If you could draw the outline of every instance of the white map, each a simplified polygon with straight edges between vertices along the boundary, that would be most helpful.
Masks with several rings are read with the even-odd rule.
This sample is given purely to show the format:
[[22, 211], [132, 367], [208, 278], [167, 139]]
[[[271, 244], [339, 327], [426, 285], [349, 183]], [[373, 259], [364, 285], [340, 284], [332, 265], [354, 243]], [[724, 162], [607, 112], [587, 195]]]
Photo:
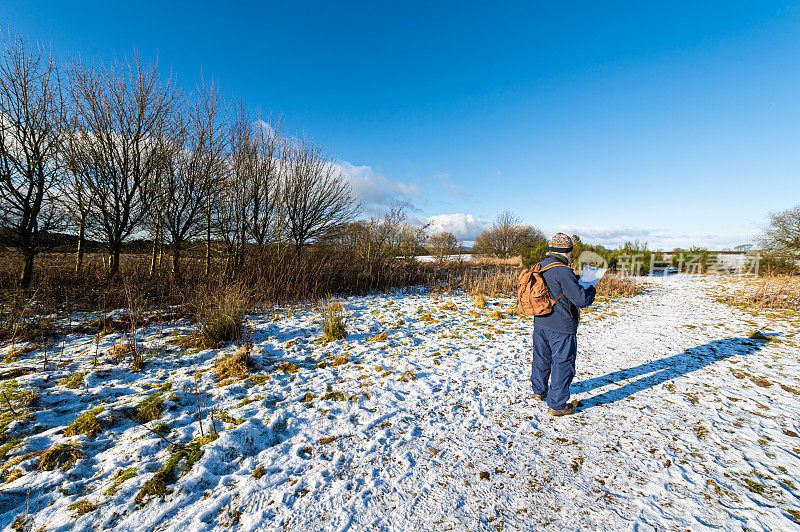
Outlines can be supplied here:
[[585, 289], [596, 285], [605, 274], [608, 268], [599, 268], [586, 265], [583, 269], [578, 283]]

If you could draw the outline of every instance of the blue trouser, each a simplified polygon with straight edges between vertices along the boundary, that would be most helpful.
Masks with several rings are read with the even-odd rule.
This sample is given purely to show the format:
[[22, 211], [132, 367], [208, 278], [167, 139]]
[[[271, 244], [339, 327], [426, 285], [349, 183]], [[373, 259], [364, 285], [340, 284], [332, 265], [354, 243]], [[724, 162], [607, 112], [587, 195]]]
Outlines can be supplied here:
[[[534, 328], [533, 337], [533, 354], [531, 380], [534, 393], [547, 397], [548, 406], [556, 411], [566, 408], [570, 394], [569, 388], [575, 374], [575, 366], [577, 350], [576, 334], [565, 334], [539, 328]], [[548, 388], [548, 380], [550, 380], [550, 384]]]

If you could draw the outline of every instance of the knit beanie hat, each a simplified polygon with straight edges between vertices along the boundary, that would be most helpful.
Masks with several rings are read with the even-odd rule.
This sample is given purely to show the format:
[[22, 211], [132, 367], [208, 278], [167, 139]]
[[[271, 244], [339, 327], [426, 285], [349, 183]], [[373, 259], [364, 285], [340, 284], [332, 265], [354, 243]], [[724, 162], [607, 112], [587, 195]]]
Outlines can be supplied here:
[[549, 251], [556, 252], [565, 253], [570, 253], [573, 249], [573, 243], [571, 238], [567, 235], [563, 233], [558, 233], [550, 240], [549, 245]]

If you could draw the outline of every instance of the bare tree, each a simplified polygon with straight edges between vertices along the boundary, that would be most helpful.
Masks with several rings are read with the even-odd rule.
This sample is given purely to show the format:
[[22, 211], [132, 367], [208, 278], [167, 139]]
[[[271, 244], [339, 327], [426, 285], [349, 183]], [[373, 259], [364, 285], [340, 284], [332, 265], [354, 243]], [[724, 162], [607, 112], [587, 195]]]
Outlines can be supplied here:
[[197, 170], [200, 174], [203, 195], [205, 199], [203, 205], [203, 228], [205, 232], [205, 272], [208, 276], [211, 270], [213, 218], [218, 208], [218, 202], [225, 178], [223, 154], [227, 138], [225, 129], [227, 110], [214, 83], [207, 84], [202, 80], [197, 90], [195, 103], [191, 117], [192, 126], [197, 136], [197, 144], [202, 154], [198, 162]]
[[97, 168], [81, 184], [92, 193], [91, 216], [97, 222], [90, 228], [92, 234], [104, 240], [110, 257], [109, 276], [114, 276], [119, 268], [122, 245], [129, 236], [140, 227], [150, 207], [150, 199], [156, 174], [164, 165], [163, 143], [158, 138], [164, 134], [165, 121], [178, 96], [170, 80], [162, 82], [155, 66], [142, 66], [137, 56], [132, 63], [114, 63], [110, 69], [101, 65], [93, 69], [75, 61], [71, 73], [71, 88], [78, 128], [83, 131], [88, 140], [84, 144], [85, 158], [94, 162]]
[[544, 233], [540, 230], [522, 223], [521, 219], [511, 211], [503, 211], [497, 218], [491, 228], [484, 231], [476, 239], [473, 249], [476, 253], [494, 257], [507, 258], [521, 254], [524, 249], [535, 246], [539, 243], [546, 240]]
[[323, 155], [320, 147], [308, 141], [297, 143], [288, 150], [288, 155], [282, 177], [281, 197], [287, 224], [287, 235], [299, 256], [306, 244], [324, 236], [328, 236], [342, 228], [354, 218], [358, 211], [349, 183], [341, 171], [328, 156]]
[[394, 255], [409, 261], [413, 261], [417, 255], [424, 251], [428, 241], [428, 236], [426, 230], [429, 225], [421, 227], [417, 227], [407, 223], [403, 223], [398, 227], [396, 243], [394, 247]]
[[800, 254], [800, 204], [790, 209], [783, 211], [770, 213], [770, 223], [764, 233], [759, 239], [759, 243], [764, 250], [779, 255], [783, 255], [797, 258]]
[[62, 206], [69, 224], [77, 230], [78, 236], [75, 265], [75, 274], [81, 275], [85, 251], [86, 233], [88, 227], [93, 223], [90, 218], [93, 201], [92, 190], [86, 184], [92, 179], [92, 175], [99, 167], [92, 158], [93, 152], [86, 148], [86, 143], [91, 142], [89, 136], [82, 130], [78, 126], [74, 116], [68, 120], [69, 127], [64, 131], [62, 148], [61, 152], [62, 164], [65, 171], [65, 178], [62, 182]]
[[393, 204], [387, 209], [382, 218], [372, 218], [368, 220], [362, 220], [349, 224], [345, 229], [342, 236], [342, 243], [354, 251], [362, 264], [370, 272], [381, 264], [394, 257], [398, 249], [404, 220], [406, 217], [404, 204]]
[[279, 209], [280, 189], [280, 171], [285, 151], [284, 141], [280, 135], [280, 123], [270, 117], [265, 120], [259, 118], [254, 125], [252, 158], [250, 162], [252, 169], [248, 174], [250, 178], [249, 195], [251, 234], [255, 243], [260, 247], [276, 236], [277, 223], [276, 214]]
[[54, 206], [54, 195], [60, 168], [58, 157], [65, 114], [65, 107], [55, 60], [40, 44], [32, 45], [20, 35], [9, 35], [3, 39], [4, 49], [0, 58], [0, 240], [16, 248], [22, 255], [24, 260], [19, 284], [25, 288], [29, 286], [33, 271], [35, 257], [40, 248], [41, 236], [53, 227], [57, 212]]
[[449, 232], [442, 232], [432, 235], [428, 240], [428, 248], [438, 264], [443, 263], [450, 256], [456, 253], [458, 249], [458, 240], [456, 236]]
[[252, 121], [244, 103], [238, 103], [232, 120], [227, 138], [227, 149], [224, 160], [224, 183], [219, 192], [216, 213], [216, 232], [222, 239], [226, 248], [226, 271], [236, 271], [242, 263], [250, 227], [249, 220], [250, 207], [249, 202], [253, 167], [252, 163], [256, 156], [253, 140], [253, 130]]

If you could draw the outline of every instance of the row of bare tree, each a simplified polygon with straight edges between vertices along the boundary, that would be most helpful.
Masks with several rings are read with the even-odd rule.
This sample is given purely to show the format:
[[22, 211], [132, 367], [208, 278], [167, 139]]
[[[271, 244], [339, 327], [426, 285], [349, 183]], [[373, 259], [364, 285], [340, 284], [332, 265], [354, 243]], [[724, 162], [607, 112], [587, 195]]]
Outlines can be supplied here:
[[342, 238], [341, 229], [352, 226], [358, 207], [348, 180], [334, 160], [313, 142], [284, 135], [277, 120], [253, 115], [244, 103], [228, 104], [215, 85], [202, 83], [187, 95], [169, 78], [161, 77], [156, 65], [143, 65], [139, 60], [117, 61], [108, 66], [75, 60], [62, 67], [43, 46], [26, 41], [20, 34], [4, 36], [0, 70], [0, 239], [20, 252], [25, 260], [19, 284], [28, 287], [43, 235], [54, 230], [72, 230], [78, 235], [75, 270], [81, 271], [87, 238], [102, 242], [109, 256], [108, 275], [116, 275], [124, 242], [133, 236], [147, 234], [153, 241], [153, 270], [158, 246], [167, 245], [172, 251], [172, 275], [181, 279], [181, 253], [190, 242], [205, 241], [205, 271], [212, 267], [213, 242], [223, 242], [226, 269], [233, 271], [242, 266], [247, 248], [285, 249], [301, 257], [306, 245], [331, 237]]

